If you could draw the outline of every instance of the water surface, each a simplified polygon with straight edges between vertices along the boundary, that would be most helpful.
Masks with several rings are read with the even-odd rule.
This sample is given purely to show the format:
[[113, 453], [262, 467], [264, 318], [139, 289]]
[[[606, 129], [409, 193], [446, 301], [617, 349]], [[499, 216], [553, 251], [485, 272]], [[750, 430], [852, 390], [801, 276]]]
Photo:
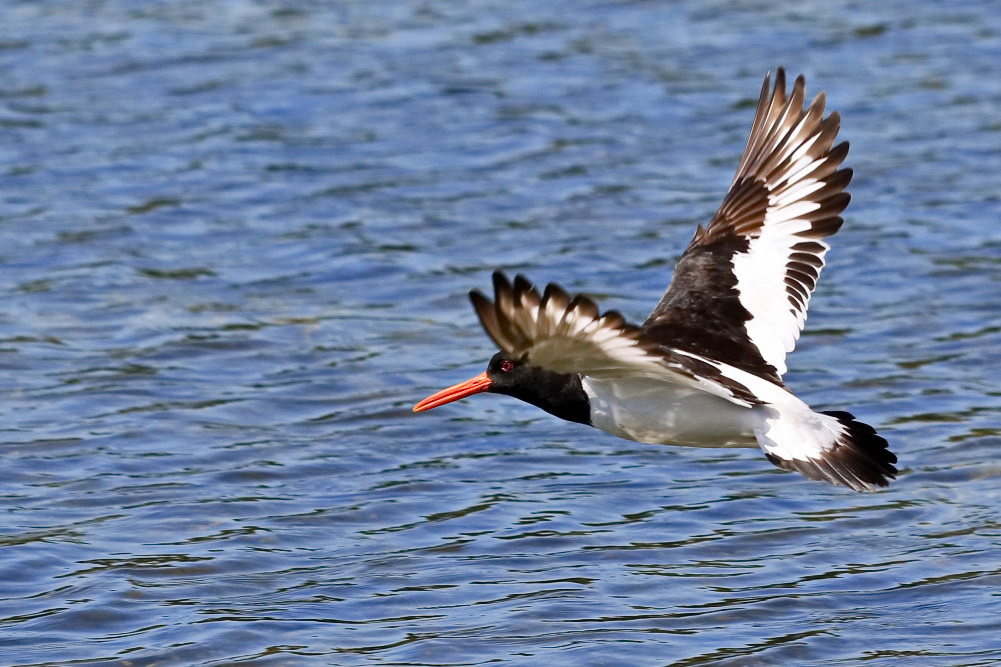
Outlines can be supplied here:
[[[59, 2], [9, 2], [0, 33], [0, 289], [0, 456], [0, 644], [7, 664], [654, 665], [983, 665], [1001, 663], [1001, 465], [1001, 208], [997, 175], [1001, 169], [1001, 20], [992, 3], [800, 3], [797, 8], [739, 3], [527, 2]], [[709, 219], [733, 174], [763, 74], [779, 65], [807, 75], [809, 93], [825, 89], [852, 146], [853, 200], [815, 297], [807, 330], [790, 362], [789, 385], [818, 409], [849, 409], [882, 430], [900, 457], [901, 477], [883, 493], [860, 495], [776, 470], [758, 452], [645, 446], [554, 419], [508, 398], [485, 396], [419, 416], [409, 406], [433, 390], [478, 373], [493, 351], [464, 296], [499, 267], [583, 291], [639, 321], [656, 302], [696, 224]]]

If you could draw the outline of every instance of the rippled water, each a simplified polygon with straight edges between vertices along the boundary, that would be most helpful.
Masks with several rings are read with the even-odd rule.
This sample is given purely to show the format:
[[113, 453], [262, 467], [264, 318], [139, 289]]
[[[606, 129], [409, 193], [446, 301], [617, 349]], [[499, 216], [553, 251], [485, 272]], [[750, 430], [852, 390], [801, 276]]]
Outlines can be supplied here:
[[[658, 665], [872, 664], [979, 665], [1001, 663], [1001, 465], [1001, 196], [1001, 18], [992, 3], [471, 2], [31, 1], [6, 3], [0, 35], [0, 353], [0, 517], [0, 646], [5, 664]], [[755, 452], [641, 446], [550, 417], [510, 399], [486, 395], [421, 416], [408, 411], [417, 398], [477, 372], [493, 351], [464, 298], [499, 266], [590, 293], [637, 320], [655, 303], [696, 223], [709, 219], [732, 175], [763, 73], [781, 64], [807, 74], [810, 91], [826, 90], [852, 144], [853, 199], [787, 381], [817, 408], [850, 409], [883, 430], [900, 456], [902, 476], [887, 492], [861, 496], [777, 470]]]

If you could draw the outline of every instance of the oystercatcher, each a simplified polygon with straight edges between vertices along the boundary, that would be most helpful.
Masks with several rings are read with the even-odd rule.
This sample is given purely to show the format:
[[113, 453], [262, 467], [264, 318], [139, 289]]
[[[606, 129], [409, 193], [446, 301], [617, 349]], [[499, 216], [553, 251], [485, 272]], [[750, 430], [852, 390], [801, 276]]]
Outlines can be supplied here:
[[700, 226], [676, 266], [670, 286], [641, 326], [630, 324], [616, 311], [603, 312], [585, 295], [573, 295], [551, 282], [542, 294], [521, 274], [511, 281], [500, 271], [493, 273], [494, 300], [473, 289], [469, 297], [484, 329], [499, 348], [482, 374], [436, 393], [413, 406], [418, 413], [483, 391], [513, 396], [564, 419], [596, 427], [617, 436], [646, 443], [712, 447], [759, 446], [775, 466], [859, 491], [873, 491], [896, 476], [896, 457], [873, 428], [843, 411], [816, 412], [787, 389], [782, 380], [787, 352], [792, 351], [806, 318], [807, 307], [829, 247], [824, 240], [842, 227], [852, 170], [840, 167], [849, 149], [846, 142], [833, 145], [841, 123], [837, 111], [824, 117], [825, 96], [822, 92], [805, 108], [805, 79], [800, 75], [787, 94], [784, 69], [779, 68], [772, 88], [769, 74], [764, 79], [748, 142], [722, 205], [706, 227]]

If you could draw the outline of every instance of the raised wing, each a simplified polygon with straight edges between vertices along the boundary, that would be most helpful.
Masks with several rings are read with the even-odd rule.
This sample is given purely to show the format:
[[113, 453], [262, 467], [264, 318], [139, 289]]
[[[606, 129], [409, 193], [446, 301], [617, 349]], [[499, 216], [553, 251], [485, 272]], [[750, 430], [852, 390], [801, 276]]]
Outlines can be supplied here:
[[518, 275], [512, 284], [501, 271], [493, 273], [495, 297], [492, 301], [476, 289], [470, 292], [470, 299], [486, 332], [498, 347], [513, 358], [559, 373], [579, 373], [599, 377], [610, 377], [643, 375], [669, 383], [687, 385], [747, 407], [761, 403], [745, 386], [729, 378], [715, 365], [695, 356], [663, 347], [659, 342], [647, 338], [642, 328], [630, 324], [616, 311], [601, 312], [591, 299], [581, 295], [572, 296], [556, 284], [550, 282], [542, 295], [524, 276]]
[[773, 90], [767, 75], [764, 80], [749, 138], [726, 198], [706, 228], [700, 227], [677, 265], [670, 286], [643, 326], [645, 336], [667, 345], [715, 359], [778, 383], [786, 370], [785, 355], [793, 349], [806, 320], [808, 304], [829, 247], [822, 239], [837, 232], [844, 220], [839, 216], [851, 198], [845, 191], [853, 171], [839, 168], [848, 151], [847, 142], [832, 146], [841, 122], [836, 111], [824, 118], [825, 95], [821, 92], [805, 110], [805, 79], [800, 75], [787, 96], [784, 69], [777, 70]]

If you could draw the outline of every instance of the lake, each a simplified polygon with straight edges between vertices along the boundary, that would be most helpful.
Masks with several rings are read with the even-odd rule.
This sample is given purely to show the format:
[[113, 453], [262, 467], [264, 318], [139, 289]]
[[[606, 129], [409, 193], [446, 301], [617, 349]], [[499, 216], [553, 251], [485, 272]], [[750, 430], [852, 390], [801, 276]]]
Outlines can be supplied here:
[[[0, 647], [5, 665], [49, 665], [987, 665], [1001, 662], [1001, 13], [992, 2], [596, 2], [180, 0], [176, 2], [31, 0], [6, 3], [0, 33], [0, 366]], [[431, 392], [480, 372], [494, 351], [465, 298], [498, 268], [582, 292], [640, 322], [656, 303], [693, 231], [712, 216], [734, 174], [763, 75], [779, 66], [806, 74], [808, 97], [824, 89], [851, 145], [852, 197], [785, 381], [816, 409], [846, 409], [879, 428], [899, 457], [900, 477], [885, 491], [861, 495], [778, 470], [757, 451], [641, 445], [558, 420], [510, 398], [488, 394], [415, 416], [410, 406]]]

